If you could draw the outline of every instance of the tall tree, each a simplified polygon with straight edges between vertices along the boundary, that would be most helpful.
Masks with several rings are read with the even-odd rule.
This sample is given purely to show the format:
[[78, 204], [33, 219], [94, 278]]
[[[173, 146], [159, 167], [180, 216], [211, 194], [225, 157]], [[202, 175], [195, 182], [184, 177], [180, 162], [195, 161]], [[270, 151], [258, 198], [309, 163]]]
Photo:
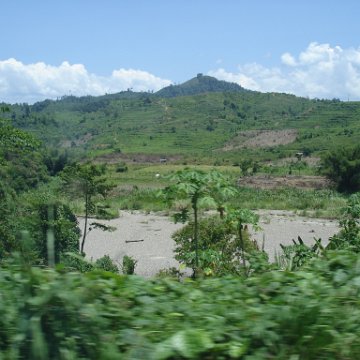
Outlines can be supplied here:
[[84, 227], [80, 250], [83, 253], [88, 230], [88, 220], [90, 215], [94, 213], [95, 207], [94, 199], [97, 194], [105, 197], [111, 186], [106, 182], [104, 177], [105, 171], [104, 167], [94, 165], [94, 164], [87, 163], [85, 164], [73, 164], [66, 167], [62, 173], [62, 177], [68, 186], [77, 192], [81, 193], [84, 200]]
[[[17, 214], [19, 207], [16, 203], [17, 195], [23, 191], [31, 189], [47, 178], [46, 169], [42, 161], [42, 156], [40, 152], [40, 142], [34, 137], [26, 132], [16, 128], [9, 124], [9, 120], [4, 119], [0, 119], [0, 259], [7, 256], [10, 253], [18, 248], [19, 242], [16, 235], [16, 226]], [[8, 111], [7, 107], [0, 107], [0, 113]]]

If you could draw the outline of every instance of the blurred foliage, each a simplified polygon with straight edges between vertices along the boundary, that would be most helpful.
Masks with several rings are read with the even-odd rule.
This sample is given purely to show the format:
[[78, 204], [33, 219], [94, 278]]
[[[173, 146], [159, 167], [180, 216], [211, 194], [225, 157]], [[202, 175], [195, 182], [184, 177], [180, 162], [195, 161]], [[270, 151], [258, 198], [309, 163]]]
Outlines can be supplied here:
[[34, 242], [34, 249], [37, 255], [38, 261], [43, 264], [48, 264], [48, 244], [47, 244], [49, 233], [53, 234], [54, 240], [54, 261], [57, 263], [64, 261], [64, 254], [68, 252], [79, 253], [79, 244], [80, 232], [77, 219], [68, 206], [55, 199], [42, 195], [43, 196], [28, 197], [29, 202], [24, 207], [21, 212], [21, 216], [19, 220], [19, 227], [27, 230], [31, 238]]
[[[47, 169], [44, 163], [44, 158], [40, 142], [32, 135], [22, 130], [15, 128], [6, 120], [0, 118], [0, 260], [8, 256], [13, 251], [20, 248], [19, 231], [19, 226], [21, 206], [26, 204], [22, 204], [18, 199], [19, 196], [27, 191], [32, 191], [44, 182], [49, 179]], [[9, 111], [9, 108], [1, 107], [2, 116]]]
[[328, 251], [326, 257], [314, 259], [298, 271], [272, 271], [253, 275], [249, 278], [230, 277], [205, 279], [194, 281], [187, 280], [183, 283], [166, 279], [148, 280], [131, 276], [122, 276], [96, 270], [85, 274], [56, 270], [25, 267], [17, 262], [7, 263], [0, 269], [0, 287], [2, 291], [0, 299], [0, 355], [5, 359], [174, 359], [353, 359], [360, 358], [360, 309], [359, 305], [360, 283], [360, 259], [358, 254], [344, 250], [335, 252]]

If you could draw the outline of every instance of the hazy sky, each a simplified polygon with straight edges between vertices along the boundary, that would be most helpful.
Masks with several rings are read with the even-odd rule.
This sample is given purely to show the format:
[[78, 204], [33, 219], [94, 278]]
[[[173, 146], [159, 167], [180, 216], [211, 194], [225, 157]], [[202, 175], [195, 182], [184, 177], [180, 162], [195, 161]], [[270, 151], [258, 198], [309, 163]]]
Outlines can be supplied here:
[[286, 92], [312, 97], [360, 100], [360, 0], [146, 0], [1, 0], [0, 25], [1, 42], [0, 49], [0, 102], [29, 102], [66, 95], [97, 95], [116, 92], [130, 88], [134, 90], [157, 90], [171, 83], [181, 83], [193, 77], [199, 72], [237, 83], [252, 90]]

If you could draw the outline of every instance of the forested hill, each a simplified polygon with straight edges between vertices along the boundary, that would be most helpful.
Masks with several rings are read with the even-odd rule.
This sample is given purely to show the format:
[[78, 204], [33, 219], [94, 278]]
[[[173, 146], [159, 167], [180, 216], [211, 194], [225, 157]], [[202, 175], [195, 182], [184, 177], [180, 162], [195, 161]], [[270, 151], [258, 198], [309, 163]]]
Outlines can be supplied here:
[[177, 85], [170, 85], [160, 90], [155, 94], [161, 97], [173, 97], [180, 96], [193, 95], [210, 92], [242, 92], [249, 91], [237, 84], [219, 80], [213, 77], [209, 76], [205, 76], [199, 73], [196, 77], [189, 80], [181, 84]]
[[[157, 93], [124, 91], [120, 93], [100, 96], [87, 96], [81, 97], [69, 96], [56, 100], [46, 100], [33, 105], [19, 104], [10, 106], [10, 112], [3, 114], [11, 121], [12, 125], [32, 133], [42, 140], [45, 145], [73, 152], [79, 156], [92, 158], [105, 155], [115, 159], [128, 156], [131, 160], [138, 153], [157, 159], [163, 157], [184, 158], [188, 157], [197, 162], [207, 158], [212, 162], [225, 160], [236, 162], [240, 158], [251, 158], [264, 161], [292, 156], [299, 151], [317, 156], [331, 148], [360, 143], [360, 102], [342, 102], [338, 100], [328, 100], [308, 99], [280, 93], [263, 93], [246, 90], [235, 84], [227, 83], [207, 76], [199, 75], [183, 84], [164, 89]], [[183, 93], [203, 89], [204, 92], [194, 95], [170, 96], [171, 89], [182, 89]]]

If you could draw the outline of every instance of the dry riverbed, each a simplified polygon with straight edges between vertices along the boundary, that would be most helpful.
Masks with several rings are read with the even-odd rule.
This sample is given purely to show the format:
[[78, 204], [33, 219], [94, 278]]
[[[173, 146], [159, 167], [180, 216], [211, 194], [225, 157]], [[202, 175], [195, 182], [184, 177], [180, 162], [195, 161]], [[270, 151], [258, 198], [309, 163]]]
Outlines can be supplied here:
[[[148, 277], [153, 276], [162, 269], [180, 266], [173, 256], [174, 243], [171, 236], [175, 231], [183, 226], [182, 224], [174, 224], [168, 216], [153, 213], [147, 214], [140, 212], [121, 211], [118, 219], [95, 221], [117, 229], [111, 232], [105, 232], [95, 228], [88, 234], [84, 250], [88, 258], [94, 260], [108, 254], [120, 267], [124, 255], [131, 256], [137, 260], [136, 274]], [[253, 234], [253, 238], [261, 245], [264, 239], [264, 249], [269, 254], [270, 259], [274, 259], [275, 254], [280, 252], [280, 244], [289, 244], [299, 236], [308, 244], [314, 244], [314, 238], [322, 238], [322, 243], [326, 244], [329, 238], [338, 231], [338, 224], [336, 220], [318, 219], [301, 217], [287, 211], [278, 211], [264, 210], [259, 212], [261, 230]], [[83, 225], [83, 219], [79, 220], [81, 228]]]

